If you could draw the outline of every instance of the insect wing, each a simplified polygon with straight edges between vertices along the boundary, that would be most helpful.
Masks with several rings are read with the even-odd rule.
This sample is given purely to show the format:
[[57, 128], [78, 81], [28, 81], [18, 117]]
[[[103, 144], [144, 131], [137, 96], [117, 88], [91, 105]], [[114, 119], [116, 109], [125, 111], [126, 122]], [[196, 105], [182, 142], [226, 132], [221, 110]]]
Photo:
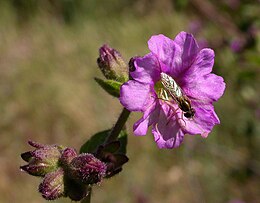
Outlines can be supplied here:
[[173, 78], [165, 73], [162, 72], [161, 75], [161, 82], [164, 88], [175, 100], [183, 95], [181, 89], [178, 85]]

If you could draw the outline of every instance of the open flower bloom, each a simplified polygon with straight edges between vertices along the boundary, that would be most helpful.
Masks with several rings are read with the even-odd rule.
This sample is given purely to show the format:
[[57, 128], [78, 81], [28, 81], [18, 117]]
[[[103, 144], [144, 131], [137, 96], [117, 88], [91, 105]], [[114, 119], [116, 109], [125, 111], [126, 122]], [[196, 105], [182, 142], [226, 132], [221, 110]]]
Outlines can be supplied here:
[[[135, 123], [133, 128], [135, 135], [146, 135], [149, 126], [152, 126], [152, 131], [155, 140], [159, 148], [174, 148], [179, 146], [182, 142], [185, 134], [192, 134], [190, 135], [200, 134], [205, 138], [209, 133], [215, 124], [221, 123], [214, 110], [213, 103], [221, 97], [225, 88], [225, 84], [222, 77], [216, 75], [211, 73], [214, 62], [214, 50], [206, 48], [200, 50], [195, 40], [192, 35], [185, 32], [180, 32], [173, 41], [163, 35], [158, 35], [152, 36], [148, 43], [149, 48], [151, 52], [143, 57], [139, 57], [135, 59], [134, 64], [135, 70], [130, 73], [133, 80], [130, 80], [122, 85], [120, 91], [120, 101], [124, 107], [131, 111], [136, 111], [143, 112], [143, 117]], [[162, 76], [165, 75], [172, 79], [176, 88], [171, 90], [176, 95], [171, 95], [169, 90], [162, 83]], [[185, 112], [178, 101], [179, 98], [185, 100], [193, 110], [193, 114], [186, 116]]]

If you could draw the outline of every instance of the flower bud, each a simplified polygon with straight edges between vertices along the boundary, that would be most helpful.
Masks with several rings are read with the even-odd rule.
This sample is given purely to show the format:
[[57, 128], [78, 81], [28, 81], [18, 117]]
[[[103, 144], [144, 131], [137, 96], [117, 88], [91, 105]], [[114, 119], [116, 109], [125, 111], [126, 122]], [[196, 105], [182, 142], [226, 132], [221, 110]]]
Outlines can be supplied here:
[[39, 186], [39, 191], [42, 195], [43, 198], [47, 200], [54, 200], [63, 196], [64, 196], [64, 172], [61, 168], [56, 171], [49, 173], [44, 177], [43, 181]]
[[77, 156], [77, 153], [75, 149], [71, 148], [66, 148], [66, 149], [62, 151], [62, 155], [61, 156], [60, 161], [62, 165], [67, 167], [69, 164], [73, 159], [74, 158]]
[[94, 184], [100, 182], [105, 175], [106, 173], [106, 164], [101, 161], [93, 156], [92, 154], [84, 153], [83, 153], [73, 159], [69, 165], [68, 169], [68, 173], [70, 178], [84, 184]]
[[61, 147], [56, 145], [44, 145], [29, 141], [28, 143], [32, 146], [36, 148], [35, 150], [26, 152], [22, 154], [21, 155], [21, 156], [23, 160], [28, 162], [28, 164], [20, 167], [22, 170], [30, 174], [30, 175], [39, 176], [43, 176], [50, 172], [55, 171], [58, 167], [59, 159], [61, 155]]
[[127, 65], [123, 59], [120, 53], [116, 50], [112, 48], [111, 48], [107, 45], [103, 45], [99, 50], [99, 57], [97, 60], [98, 65], [103, 74], [106, 78], [106, 79], [115, 80], [120, 82], [124, 82], [127, 81], [128, 76], [127, 69]]

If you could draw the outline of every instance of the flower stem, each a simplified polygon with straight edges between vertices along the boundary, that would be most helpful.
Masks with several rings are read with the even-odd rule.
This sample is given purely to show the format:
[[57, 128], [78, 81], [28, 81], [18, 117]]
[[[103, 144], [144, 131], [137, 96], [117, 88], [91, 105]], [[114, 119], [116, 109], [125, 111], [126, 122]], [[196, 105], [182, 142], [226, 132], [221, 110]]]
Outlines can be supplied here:
[[108, 137], [106, 142], [108, 143], [113, 141], [116, 140], [124, 126], [130, 114], [130, 110], [129, 112], [126, 108], [124, 108], [119, 117], [115, 125], [112, 129], [109, 136]]
[[88, 191], [87, 195], [83, 200], [82, 198], [81, 203], [90, 203], [91, 201], [91, 197], [92, 189], [91, 185], [89, 188], [88, 186]]

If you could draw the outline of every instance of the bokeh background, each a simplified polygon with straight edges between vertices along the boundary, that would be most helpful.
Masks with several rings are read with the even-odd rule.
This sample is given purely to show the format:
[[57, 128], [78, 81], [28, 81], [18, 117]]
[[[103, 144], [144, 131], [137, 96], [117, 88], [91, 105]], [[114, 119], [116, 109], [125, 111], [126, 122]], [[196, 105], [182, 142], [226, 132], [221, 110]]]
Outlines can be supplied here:
[[[57, 143], [78, 149], [93, 133], [110, 128], [114, 123], [122, 108], [118, 100], [106, 94], [94, 81], [92, 77], [103, 77], [95, 64], [99, 47], [106, 43], [120, 51], [127, 62], [131, 56], [142, 55], [148, 53], [147, 42], [151, 35], [161, 33], [172, 38], [182, 30], [193, 33], [201, 47], [212, 47], [216, 52], [214, 72], [224, 77], [227, 86], [224, 96], [214, 105], [222, 124], [215, 127], [207, 140], [197, 136], [186, 136], [183, 145], [179, 148], [171, 150], [158, 150], [151, 133], [143, 137], [134, 137], [132, 133], [132, 124], [142, 115], [132, 114], [128, 123], [129, 136], [128, 153], [130, 160], [124, 167], [124, 171], [112, 179], [106, 180], [99, 186], [94, 187], [92, 202], [109, 203], [155, 203], [159, 202], [170, 203], [255, 203], [260, 201], [260, 90], [260, 2], [251, 0], [107, 0], [0, 0], [0, 135], [0, 202], [35, 203], [46, 202], [37, 191], [40, 180], [19, 171], [19, 166], [25, 164], [20, 157], [21, 153], [31, 149], [27, 144], [28, 139], [47, 144]], [[58, 199], [57, 203], [72, 202], [68, 199]]]

